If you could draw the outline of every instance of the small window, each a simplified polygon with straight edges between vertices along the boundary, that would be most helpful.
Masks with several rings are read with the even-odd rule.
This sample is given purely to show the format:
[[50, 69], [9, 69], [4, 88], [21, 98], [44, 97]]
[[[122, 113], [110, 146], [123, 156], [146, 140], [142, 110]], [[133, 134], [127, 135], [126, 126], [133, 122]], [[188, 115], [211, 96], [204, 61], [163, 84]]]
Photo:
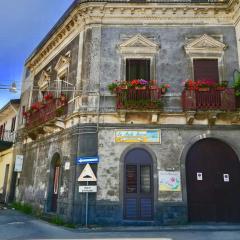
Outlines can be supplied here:
[[144, 79], [148, 81], [150, 80], [150, 59], [127, 59], [126, 62], [126, 80], [129, 81], [136, 79]]
[[218, 63], [218, 59], [194, 59], [193, 63], [194, 69], [194, 79], [195, 81], [200, 80], [210, 80], [217, 83], [218, 81], [219, 83], [219, 76]]
[[11, 132], [14, 132], [15, 128], [16, 118], [15, 116], [14, 118], [12, 118], [11, 128]]

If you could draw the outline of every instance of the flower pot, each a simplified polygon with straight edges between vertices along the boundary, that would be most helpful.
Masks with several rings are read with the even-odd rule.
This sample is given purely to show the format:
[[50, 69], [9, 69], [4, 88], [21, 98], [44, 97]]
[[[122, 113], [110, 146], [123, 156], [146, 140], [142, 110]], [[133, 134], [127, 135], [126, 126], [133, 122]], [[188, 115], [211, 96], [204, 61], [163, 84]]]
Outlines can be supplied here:
[[156, 89], [154, 90], [158, 89], [158, 86], [152, 85], [154, 86], [149, 86], [149, 89], [154, 89], [152, 90]]
[[138, 90], [146, 90], [146, 86], [142, 86], [140, 87], [136, 86], [135, 89]]
[[210, 90], [210, 88], [208, 87], [200, 87], [199, 86], [198, 91], [205, 92]]
[[166, 93], [167, 89], [165, 88], [161, 88], [161, 93], [164, 94]]
[[128, 86], [119, 86], [119, 89], [124, 90], [128, 89]]
[[219, 91], [223, 91], [227, 88], [226, 87], [222, 87], [220, 86], [215, 88], [217, 89], [215, 90]]

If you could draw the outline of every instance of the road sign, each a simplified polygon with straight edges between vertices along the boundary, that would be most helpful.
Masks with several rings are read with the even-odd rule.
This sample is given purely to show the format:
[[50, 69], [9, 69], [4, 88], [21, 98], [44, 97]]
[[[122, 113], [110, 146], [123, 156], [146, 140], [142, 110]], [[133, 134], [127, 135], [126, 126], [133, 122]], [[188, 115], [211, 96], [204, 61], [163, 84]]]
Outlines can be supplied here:
[[91, 193], [97, 192], [97, 186], [95, 185], [93, 186], [79, 186], [79, 192], [87, 193], [91, 192], [89, 193], [93, 192]]
[[78, 179], [79, 182], [90, 182], [97, 181], [96, 177], [92, 170], [91, 166], [88, 164], [87, 164], [80, 175]]
[[98, 156], [94, 156], [92, 157], [78, 157], [76, 161], [78, 165], [79, 164], [84, 164], [93, 163], [97, 163], [99, 162], [99, 158]]

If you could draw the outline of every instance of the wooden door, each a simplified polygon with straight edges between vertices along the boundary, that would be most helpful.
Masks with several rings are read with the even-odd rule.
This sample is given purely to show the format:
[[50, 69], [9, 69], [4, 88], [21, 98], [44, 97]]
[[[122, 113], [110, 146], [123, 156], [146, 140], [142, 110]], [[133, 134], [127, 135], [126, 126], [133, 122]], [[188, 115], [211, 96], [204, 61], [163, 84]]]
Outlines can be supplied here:
[[150, 154], [146, 151], [142, 149], [133, 149], [126, 155], [124, 167], [124, 218], [131, 220], [151, 220], [153, 217], [153, 169], [152, 160]]
[[221, 141], [214, 139], [204, 139], [193, 145], [187, 156], [186, 165], [188, 201], [189, 221], [212, 221], [217, 222], [221, 221], [228, 222], [240, 222], [240, 164], [237, 156], [231, 147]]
[[59, 183], [60, 169], [60, 163], [58, 160], [55, 164], [54, 169], [53, 182], [52, 197], [51, 206], [51, 210], [52, 212], [56, 212], [57, 210], [57, 203], [59, 187]]

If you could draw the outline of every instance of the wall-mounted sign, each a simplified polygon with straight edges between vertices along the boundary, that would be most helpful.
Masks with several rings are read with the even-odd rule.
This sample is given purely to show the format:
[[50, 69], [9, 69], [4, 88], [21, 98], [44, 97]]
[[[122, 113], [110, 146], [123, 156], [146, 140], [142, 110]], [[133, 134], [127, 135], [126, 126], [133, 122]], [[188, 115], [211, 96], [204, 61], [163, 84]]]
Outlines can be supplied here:
[[70, 168], [70, 162], [68, 161], [69, 162], [65, 162], [64, 168], [65, 170], [69, 170]]
[[165, 191], [176, 192], [181, 191], [181, 185], [180, 176], [180, 172], [178, 171], [159, 171], [159, 190], [161, 191]]
[[203, 180], [203, 176], [201, 172], [197, 172], [197, 181], [202, 181]]
[[91, 181], [89, 182], [96, 181], [97, 181], [96, 177], [92, 170], [91, 166], [88, 164], [87, 164], [81, 173], [78, 179], [79, 182], [86, 182]]
[[93, 186], [79, 186], [79, 192], [84, 192], [82, 193], [86, 192], [84, 193], [93, 192], [97, 192], [97, 186], [95, 185]]
[[97, 163], [99, 162], [99, 158], [98, 156], [94, 156], [92, 157], [78, 157], [76, 160], [77, 164], [84, 164]]
[[152, 130], [148, 129], [150, 130], [115, 130], [115, 142], [118, 143], [141, 143], [139, 142], [148, 143], [156, 143], [160, 144], [161, 142], [161, 131], [159, 130]]
[[230, 181], [229, 176], [229, 174], [223, 174], [224, 183], [225, 182], [229, 182]]
[[17, 172], [21, 172], [22, 171], [23, 161], [23, 155], [16, 155], [16, 158], [14, 171]]

